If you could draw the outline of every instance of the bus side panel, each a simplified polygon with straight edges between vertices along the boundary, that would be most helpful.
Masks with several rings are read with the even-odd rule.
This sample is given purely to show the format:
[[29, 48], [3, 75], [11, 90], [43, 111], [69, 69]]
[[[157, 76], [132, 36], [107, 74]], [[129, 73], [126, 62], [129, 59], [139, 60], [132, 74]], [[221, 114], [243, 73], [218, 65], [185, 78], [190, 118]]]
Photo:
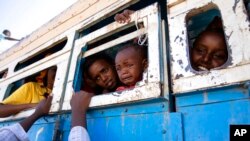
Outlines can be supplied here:
[[[167, 112], [166, 102], [157, 102], [159, 103], [149, 104], [130, 105], [126, 106], [93, 110], [88, 111], [87, 126], [91, 141], [129, 141], [139, 141], [141, 140], [146, 141], [150, 141], [154, 140], [157, 141], [172, 140], [179, 141], [183, 140], [182, 133], [182, 121], [180, 113], [171, 113]], [[63, 139], [66, 141], [68, 136], [70, 127], [70, 117], [69, 117], [63, 121], [65, 125], [63, 131]]]
[[[207, 141], [215, 140], [228, 141], [230, 136], [230, 125], [235, 124], [250, 124], [250, 109], [249, 90], [241, 87], [236, 87], [232, 88], [224, 88], [226, 89], [221, 88], [217, 91], [213, 90], [190, 96], [185, 100], [190, 102], [184, 102], [184, 96], [177, 97], [177, 105], [183, 105], [176, 108], [178, 112], [182, 113], [183, 117], [184, 137], [186, 141], [193, 141], [200, 140]], [[191, 101], [192, 97], [194, 99]], [[229, 92], [227, 91], [232, 90]]]
[[39, 123], [39, 121], [34, 124], [28, 132], [28, 136], [31, 141], [46, 141], [46, 140], [50, 141], [50, 140], [52, 141], [54, 133], [55, 126], [55, 122], [49, 121], [48, 121], [45, 116], [43, 120], [46, 119], [46, 121], [42, 123]]
[[[54, 133], [56, 117], [55, 119], [55, 116], [44, 116], [38, 119], [31, 127], [28, 131], [28, 137], [30, 141], [52, 141]], [[12, 125], [18, 123], [18, 122], [24, 120], [22, 119], [18, 120], [6, 121], [4, 121], [0, 123], [0, 128], [6, 126]]]

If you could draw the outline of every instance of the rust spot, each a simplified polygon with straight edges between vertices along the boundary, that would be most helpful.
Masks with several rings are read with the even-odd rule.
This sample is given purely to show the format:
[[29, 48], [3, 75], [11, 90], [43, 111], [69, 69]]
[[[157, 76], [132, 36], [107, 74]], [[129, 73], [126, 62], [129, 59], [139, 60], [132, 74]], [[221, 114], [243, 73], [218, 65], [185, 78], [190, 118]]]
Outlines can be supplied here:
[[182, 42], [183, 40], [183, 38], [182, 37], [178, 38], [181, 40], [178, 41]]
[[212, 80], [216, 77], [212, 76], [211, 79]]
[[180, 36], [178, 36], [177, 36], [174, 41], [175, 43], [176, 41], [179, 37]]
[[227, 37], [226, 35], [227, 40], [229, 40], [233, 32], [232, 30], [231, 32]]
[[232, 7], [234, 12], [234, 14], [237, 6], [237, 5], [240, 1], [241, 0], [235, 0], [234, 6]]
[[183, 77], [183, 74], [177, 74], [175, 77], [175, 79], [180, 79], [178, 78]]
[[177, 61], [179, 65], [183, 65], [183, 64], [182, 60], [179, 60]]

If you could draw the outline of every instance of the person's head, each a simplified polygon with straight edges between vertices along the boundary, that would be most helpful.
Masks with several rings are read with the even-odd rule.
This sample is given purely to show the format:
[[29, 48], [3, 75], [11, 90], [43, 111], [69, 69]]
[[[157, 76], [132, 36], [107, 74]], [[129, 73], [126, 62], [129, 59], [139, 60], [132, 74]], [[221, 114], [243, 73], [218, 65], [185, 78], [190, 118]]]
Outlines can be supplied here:
[[117, 74], [115, 70], [113, 60], [108, 56], [104, 54], [98, 54], [100, 55], [91, 56], [91, 57], [86, 59], [86, 61], [84, 65], [84, 69], [86, 69], [86, 73], [97, 85], [103, 89], [108, 91], [112, 91], [116, 89], [118, 83], [118, 79]]
[[44, 79], [45, 83], [44, 81], [44, 85], [48, 88], [52, 89], [53, 87], [55, 78], [57, 67], [54, 66], [47, 69], [47, 76], [45, 78], [47, 79]]
[[227, 60], [228, 56], [227, 47], [225, 40], [224, 35], [222, 30], [206, 30], [199, 34], [199, 35], [195, 41], [193, 46], [191, 50], [191, 64], [194, 70], [198, 71], [207, 70], [208, 70], [222, 66]]
[[136, 83], [142, 79], [143, 73], [144, 71], [147, 67], [147, 57], [145, 48], [144, 48], [141, 46], [134, 44], [128, 44], [123, 47], [118, 51], [116, 56], [115, 59], [115, 64], [117, 73], [121, 82], [126, 85], [131, 86], [135, 85]]
[[4, 71], [4, 73], [2, 77], [2, 78], [6, 78], [8, 74], [8, 70]]
[[[41, 71], [37, 77], [35, 78], [36, 80], [36, 82], [41, 83], [43, 83], [43, 79], [46, 77], [48, 70], [46, 69], [42, 71]], [[45, 58], [51, 55], [53, 53], [48, 52], [50, 53], [46, 53], [44, 57]]]

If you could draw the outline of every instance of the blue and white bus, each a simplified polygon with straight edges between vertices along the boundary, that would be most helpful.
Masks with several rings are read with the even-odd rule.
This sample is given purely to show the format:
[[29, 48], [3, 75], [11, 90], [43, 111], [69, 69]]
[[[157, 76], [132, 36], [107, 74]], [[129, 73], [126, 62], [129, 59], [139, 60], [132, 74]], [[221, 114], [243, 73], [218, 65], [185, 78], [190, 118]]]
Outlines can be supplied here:
[[[250, 39], [250, 27], [249, 16], [250, 0], [230, 0], [226, 1], [218, 0], [171, 0], [167, 1], [159, 0], [79, 0], [74, 4], [52, 20], [35, 31], [8, 50], [0, 54], [0, 102], [23, 84], [25, 80], [46, 69], [53, 66], [58, 67], [52, 92], [53, 96], [52, 106], [49, 115], [41, 118], [34, 124], [28, 132], [31, 141], [37, 141], [68, 140], [71, 123], [71, 112], [70, 101], [72, 94], [72, 86], [75, 91], [79, 91], [84, 84], [82, 80], [83, 74], [83, 65], [85, 58], [104, 51], [113, 58], [116, 51], [122, 43], [129, 41], [142, 35], [147, 36], [148, 66], [142, 81], [137, 84], [135, 88], [122, 91], [100, 94], [93, 97], [90, 104], [90, 109], [87, 114], [87, 129], [92, 141], [174, 141], [210, 141], [219, 140], [228, 141], [230, 137], [230, 125], [250, 125], [250, 119]], [[228, 58], [226, 63], [221, 67], [207, 71], [197, 71], [192, 68], [189, 60], [191, 44], [200, 32], [212, 21], [215, 16], [221, 17], [228, 51]], [[0, 119], [0, 127], [10, 125], [27, 117], [33, 113], [35, 109], [29, 109], [12, 116]], [[114, 15], [126, 9], [131, 9], [135, 11], [131, 16], [131, 22], [122, 24], [114, 22]], [[9, 71], [7, 77], [2, 77], [5, 71]], [[49, 52], [53, 52], [49, 57], [43, 58]], [[138, 24], [143, 24], [143, 28], [136, 28]]]

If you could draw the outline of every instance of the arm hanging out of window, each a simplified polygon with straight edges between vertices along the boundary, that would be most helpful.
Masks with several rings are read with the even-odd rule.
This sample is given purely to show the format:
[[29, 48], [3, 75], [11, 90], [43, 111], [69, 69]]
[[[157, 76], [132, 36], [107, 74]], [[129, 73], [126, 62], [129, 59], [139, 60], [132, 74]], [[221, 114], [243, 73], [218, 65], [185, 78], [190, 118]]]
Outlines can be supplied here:
[[68, 140], [71, 141], [90, 141], [90, 139], [87, 131], [86, 130], [86, 113], [90, 103], [91, 99], [91, 97], [94, 95], [83, 91], [81, 91], [74, 94], [73, 95], [71, 100], [72, 114], [72, 118], [71, 125], [72, 129], [71, 129]]
[[35, 121], [42, 116], [48, 114], [49, 111], [51, 106], [52, 98], [51, 96], [48, 96], [48, 98], [44, 100], [41, 101], [36, 108], [35, 112], [33, 114], [22, 121], [16, 124], [9, 126], [0, 128], [0, 140], [3, 141], [10, 141], [8, 140], [15, 141], [26, 141], [30, 140], [28, 138], [27, 132]]

